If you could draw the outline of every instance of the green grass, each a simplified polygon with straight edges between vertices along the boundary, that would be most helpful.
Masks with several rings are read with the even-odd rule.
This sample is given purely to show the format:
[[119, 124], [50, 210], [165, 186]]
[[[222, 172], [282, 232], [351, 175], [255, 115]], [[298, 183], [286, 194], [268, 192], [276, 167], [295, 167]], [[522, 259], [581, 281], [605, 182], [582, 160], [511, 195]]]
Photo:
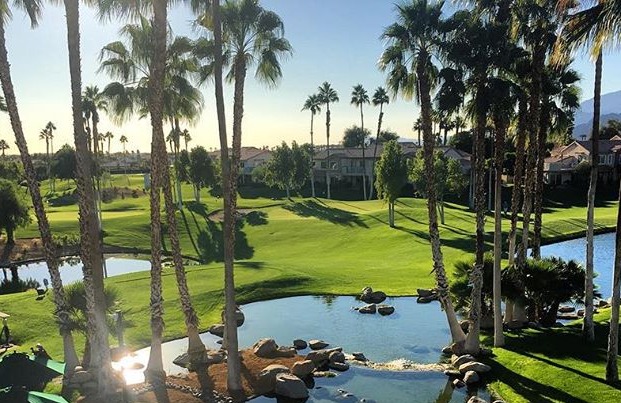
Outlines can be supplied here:
[[[241, 303], [291, 295], [312, 294], [357, 294], [366, 284], [381, 289], [391, 295], [412, 295], [418, 287], [433, 286], [431, 254], [427, 238], [427, 216], [425, 200], [402, 198], [396, 204], [396, 229], [388, 228], [386, 205], [380, 201], [361, 202], [274, 198], [257, 190], [246, 190], [239, 202], [239, 208], [251, 211], [239, 226], [237, 233], [236, 267], [237, 299]], [[621, 392], [613, 388], [602, 386], [603, 368], [601, 345], [594, 349], [586, 348], [571, 330], [544, 332], [529, 331], [519, 335], [509, 335], [506, 349], [496, 349], [497, 357], [495, 363], [498, 380], [492, 387], [509, 401], [583, 401], [581, 386], [607, 388], [605, 398], [621, 401]], [[202, 203], [193, 203], [191, 187], [184, 185], [185, 208], [177, 216], [184, 255], [200, 260], [204, 264], [188, 266], [187, 273], [194, 303], [200, 317], [202, 330], [219, 320], [223, 299], [221, 253], [221, 224], [214, 216], [222, 207], [222, 200], [203, 191]], [[42, 341], [54, 357], [62, 356], [62, 346], [52, 314], [54, 306], [48, 297], [37, 302], [34, 291], [15, 295], [0, 296], [2, 311], [12, 314], [10, 321], [13, 337], [25, 348]], [[150, 245], [149, 204], [147, 195], [137, 198], [117, 199], [103, 205], [105, 244], [135, 247], [148, 252]], [[126, 340], [133, 349], [149, 344], [149, 273], [143, 272], [107, 279], [119, 290], [120, 304], [130, 325], [126, 333]], [[474, 251], [474, 214], [462, 206], [449, 203], [446, 207], [446, 225], [440, 226], [445, 262], [450, 273], [454, 262]], [[543, 236], [545, 242], [583, 235], [586, 222], [586, 208], [561, 198], [549, 201], [544, 218]], [[178, 338], [185, 332], [172, 269], [164, 272], [165, 339]], [[49, 206], [47, 210], [54, 233], [78, 233], [76, 205]], [[600, 231], [613, 229], [616, 221], [616, 203], [600, 201], [596, 213], [596, 226]], [[56, 183], [57, 193], [46, 195], [51, 204], [63, 192], [71, 192], [71, 183]], [[22, 237], [39, 235], [34, 223], [17, 234]], [[486, 239], [491, 250], [493, 217], [488, 216]], [[130, 175], [131, 188], [141, 188], [142, 175]], [[127, 177], [120, 175], [113, 178], [116, 186], [127, 186]], [[77, 345], [83, 345], [83, 337], [76, 335]], [[509, 225], [506, 219], [503, 228], [506, 234]], [[537, 400], [536, 393], [542, 393], [543, 399]]]

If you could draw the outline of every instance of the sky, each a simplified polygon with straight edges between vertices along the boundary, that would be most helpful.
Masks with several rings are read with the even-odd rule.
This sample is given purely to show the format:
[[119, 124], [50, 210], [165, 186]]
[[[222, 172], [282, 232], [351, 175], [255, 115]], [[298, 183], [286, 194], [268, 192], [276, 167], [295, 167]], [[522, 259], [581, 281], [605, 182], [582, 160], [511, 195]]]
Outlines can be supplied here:
[[[293, 55], [283, 62], [283, 77], [277, 88], [269, 88], [254, 79], [254, 70], [249, 71], [246, 82], [242, 143], [247, 146], [275, 146], [284, 141], [309, 142], [310, 112], [300, 110], [305, 100], [324, 81], [329, 81], [338, 93], [341, 101], [331, 107], [331, 143], [339, 142], [346, 127], [360, 123], [359, 111], [350, 103], [352, 86], [362, 84], [371, 96], [376, 87], [385, 85], [385, 75], [377, 69], [377, 61], [384, 47], [380, 37], [384, 28], [394, 21], [394, 2], [387, 0], [262, 0], [262, 6], [279, 14], [285, 24], [285, 35], [294, 49]], [[32, 30], [22, 11], [16, 10], [6, 29], [6, 39], [20, 114], [31, 153], [45, 152], [45, 144], [37, 135], [49, 120], [57, 126], [54, 142], [55, 149], [66, 143], [73, 144], [65, 14], [62, 7], [44, 3], [46, 7], [38, 27]], [[118, 31], [127, 21], [114, 20], [101, 23], [93, 9], [81, 7], [82, 86], [97, 85], [102, 90], [111, 80], [103, 73], [98, 73], [100, 49], [106, 44], [119, 39]], [[119, 139], [123, 134], [129, 138], [128, 149], [146, 152], [150, 149], [150, 127], [148, 119], [135, 119], [120, 126], [114, 125], [103, 112], [99, 132], [111, 131], [115, 136], [111, 143], [111, 152], [122, 150]], [[188, 127], [193, 139], [189, 146], [202, 145], [208, 149], [219, 147], [213, 85], [207, 84], [203, 89], [205, 104], [201, 119], [193, 126]], [[415, 138], [412, 125], [418, 114], [418, 106], [397, 96], [385, 108], [383, 127], [397, 132], [401, 137]], [[169, 20], [174, 34], [196, 38], [198, 34], [192, 28], [193, 14], [184, 5], [177, 5], [169, 11]], [[621, 54], [605, 55], [602, 93], [621, 90]], [[574, 67], [582, 76], [583, 99], [592, 98], [593, 64], [588, 55], [576, 56]], [[11, 146], [10, 153], [17, 153], [7, 114], [0, 115], [0, 139], [5, 139]], [[325, 114], [315, 116], [315, 143], [325, 143]], [[232, 128], [232, 89], [228, 85], [225, 89], [225, 104], [229, 136]], [[365, 106], [365, 127], [377, 127], [377, 107]]]

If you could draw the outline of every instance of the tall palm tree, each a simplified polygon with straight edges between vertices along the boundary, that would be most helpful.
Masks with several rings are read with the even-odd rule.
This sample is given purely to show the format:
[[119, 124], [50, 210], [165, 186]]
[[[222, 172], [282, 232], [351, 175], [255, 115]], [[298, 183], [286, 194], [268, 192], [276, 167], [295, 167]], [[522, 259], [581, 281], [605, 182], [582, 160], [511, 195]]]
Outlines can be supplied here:
[[463, 347], [466, 337], [458, 322], [449, 294], [449, 285], [443, 261], [438, 225], [436, 201], [435, 176], [433, 158], [434, 142], [432, 128], [432, 106], [430, 93], [433, 85], [435, 67], [431, 65], [431, 59], [439, 54], [441, 45], [439, 36], [443, 2], [430, 3], [426, 0], [413, 0], [396, 6], [397, 22], [384, 29], [383, 38], [389, 43], [380, 59], [380, 69], [388, 73], [388, 86], [391, 91], [402, 94], [406, 99], [411, 99], [416, 93], [416, 100], [420, 103], [422, 127], [424, 138], [424, 148], [425, 168], [427, 179], [427, 207], [429, 219], [429, 232], [438, 296], [447, 317], [453, 341]]
[[[190, 91], [192, 99], [196, 99], [195, 89], [189, 80], [196, 71], [197, 64], [191, 53], [191, 42], [186, 38], [174, 38], [166, 34], [167, 28], [156, 24], [166, 24], [166, 8], [153, 2], [153, 8], [158, 10], [156, 18], [150, 21], [142, 17], [137, 24], [128, 24], [121, 30], [130, 47], [119, 41], [107, 44], [101, 52], [102, 69], [119, 81], [109, 84], [104, 91], [108, 97], [113, 117], [118, 121], [124, 121], [137, 112], [141, 116], [150, 115], [152, 130], [152, 181], [151, 198], [152, 254], [156, 246], [161, 244], [161, 228], [159, 222], [160, 191], [163, 191], [165, 208], [176, 279], [189, 340], [188, 353], [193, 363], [202, 360], [205, 348], [198, 334], [199, 321], [189, 293], [178, 234], [166, 149], [163, 125], [164, 115], [174, 116], [178, 113], [172, 111], [178, 100], [185, 97], [186, 91]], [[162, 331], [163, 327], [161, 297], [161, 256], [159, 251], [152, 259], [151, 299], [156, 302], [151, 312], [152, 344], [153, 349], [147, 369], [148, 380], [157, 383], [161, 382], [163, 371], [161, 352]], [[131, 13], [131, 9], [104, 9], [103, 13]], [[160, 35], [164, 35], [164, 44], [160, 43]]]
[[188, 150], [188, 145], [192, 140], [191, 134], [190, 133], [188, 129], [184, 129], [181, 134], [184, 140], [185, 149], [186, 153]]
[[334, 103], [340, 101], [337, 93], [328, 82], [324, 82], [321, 86], [318, 87], [318, 95], [321, 103], [326, 105], [326, 137], [327, 141], [326, 145], [327, 155], [326, 159], [327, 163], [326, 170], [327, 198], [331, 200], [331, 182], [330, 143], [330, 120], [331, 116], [330, 107], [330, 103]]
[[[367, 92], [361, 84], [356, 84], [353, 88], [351, 95], [351, 99], [350, 103], [355, 106], [359, 107], [360, 111], [361, 125], [361, 130], [364, 134], [364, 123], [363, 104], [369, 104], [369, 97]], [[362, 175], [363, 195], [363, 199], [367, 200], [366, 180], [367, 174], [366, 164], [365, 157], [365, 145], [366, 141], [363, 137], [361, 144], [362, 152]]]
[[311, 112], [310, 130], [311, 160], [310, 168], [311, 188], [311, 194], [314, 199], [316, 196], [315, 190], [314, 175], [314, 134], [313, 130], [314, 116], [321, 112], [321, 102], [320, 98], [317, 94], [309, 95], [304, 104], [302, 111], [307, 110]]
[[94, 209], [95, 199], [91, 168], [92, 164], [83, 123], [82, 110], [82, 94], [79, 15], [79, 0], [64, 0], [66, 19], [70, 77], [71, 81], [72, 111], [76, 152], [76, 177], [80, 222], [81, 247], [80, 254], [83, 265], [83, 270], [88, 312], [87, 324], [89, 336], [91, 343], [91, 360], [90, 365], [97, 373], [99, 395], [105, 398], [114, 394], [116, 390], [116, 382], [112, 374], [105, 307], [105, 298], [103, 290], [103, 260], [101, 245], [99, 241], [99, 230], [96, 210]]
[[383, 105], [389, 103], [390, 99], [386, 89], [382, 87], [378, 87], [375, 91], [373, 95], [372, 102], [374, 106], [379, 106], [378, 125], [373, 155], [372, 163], [372, 167], [370, 175], [369, 192], [369, 199], [373, 199], [374, 181], [374, 166], [376, 159], [377, 155], [377, 151], [381, 129], [382, 122], [384, 113], [383, 110]]
[[123, 154], [126, 154], [126, 145], [128, 141], [128, 139], [125, 135], [121, 135], [121, 137], [119, 139], [122, 145]]
[[[56, 129], [56, 127], [53, 122], [49, 121], [46, 125], [45, 128], [46, 133], [47, 131], [47, 137], [49, 140], [50, 150], [49, 154], [54, 156], [54, 149], [53, 144], [54, 132]], [[49, 161], [49, 155], [48, 157], [48, 178], [49, 178], [52, 191], [55, 191], [55, 181], [53, 177], [50, 177], [50, 172], [51, 161]]]
[[47, 167], [46, 176], [48, 180], [49, 182], [50, 180], [50, 191], [52, 191], [51, 176], [51, 168], [50, 145], [50, 138], [48, 130], [45, 128], [40, 131], [39, 135], [39, 139], [44, 140], [46, 145], [46, 157]]
[[112, 133], [109, 131], [107, 131], [103, 136], [107, 141], [107, 154], [110, 155], [110, 151], [111, 141], [114, 137], [113, 133]]
[[422, 121], [420, 117], [415, 120], [415, 121], [412, 129], [417, 132], [417, 143], [420, 147], [422, 144], [421, 139]]
[[[67, 301], [58, 267], [58, 260], [56, 256], [56, 250], [37, 181], [37, 177], [27, 145], [18, 108], [11, 75], [6, 44], [5, 26], [11, 17], [8, 6], [5, 2], [0, 13], [0, 79], [12, 128], [23, 165], [27, 184], [38, 225], [54, 296], [55, 313], [63, 343], [63, 354], [65, 362], [65, 376], [69, 376], [74, 370], [78, 362], [75, 346], [71, 331], [70, 308]], [[41, 4], [37, 1], [25, 1], [19, 3], [20, 8], [24, 9], [28, 15], [32, 27], [36, 27], [41, 13]]]
[[[563, 45], [560, 51], [567, 50], [572, 51], [579, 47], [588, 46], [591, 54], [595, 61], [594, 103], [593, 123], [591, 138], [592, 142], [591, 159], [591, 175], [588, 196], [587, 223], [587, 251], [585, 293], [585, 321], [582, 329], [590, 340], [593, 333], [592, 305], [593, 291], [593, 231], [595, 190], [597, 179], [597, 166], [599, 162], [598, 150], [602, 67], [603, 63], [603, 49], [616, 47], [620, 41], [619, 29], [621, 25], [621, 3], [616, 0], [610, 1], [600, 0], [593, 7], [577, 12], [569, 16], [563, 29], [562, 36]], [[619, 378], [617, 364], [620, 291], [621, 259], [619, 251], [621, 243], [619, 231], [617, 230], [615, 263], [613, 276], [612, 307], [607, 355], [606, 378], [608, 382], [617, 382]], [[617, 228], [621, 226], [621, 209], [620, 207], [617, 223]], [[561, 6], [567, 6], [570, 2], [561, 2]], [[587, 323], [587, 313], [589, 318]]]
[[1, 139], [0, 142], [0, 149], [2, 152], [2, 156], [5, 157], [5, 150], [9, 149], [10, 147], [7, 142], [3, 139]]

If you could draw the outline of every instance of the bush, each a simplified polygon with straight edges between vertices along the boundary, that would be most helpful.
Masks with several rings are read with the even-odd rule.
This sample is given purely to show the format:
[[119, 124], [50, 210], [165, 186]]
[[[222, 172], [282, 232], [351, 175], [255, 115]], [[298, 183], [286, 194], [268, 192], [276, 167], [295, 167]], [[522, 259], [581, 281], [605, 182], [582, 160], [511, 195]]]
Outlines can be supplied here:
[[40, 283], [34, 279], [30, 278], [23, 280], [18, 277], [13, 277], [11, 280], [5, 279], [0, 282], [0, 295], [6, 294], [10, 294], [23, 292], [32, 289], [36, 289], [40, 287]]

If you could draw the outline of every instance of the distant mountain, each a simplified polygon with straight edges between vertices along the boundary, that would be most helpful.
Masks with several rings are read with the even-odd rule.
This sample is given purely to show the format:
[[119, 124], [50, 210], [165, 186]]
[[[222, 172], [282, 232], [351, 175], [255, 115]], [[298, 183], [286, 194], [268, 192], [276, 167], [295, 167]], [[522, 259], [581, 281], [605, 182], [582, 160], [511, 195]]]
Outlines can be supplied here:
[[[592, 119], [590, 119], [584, 123], [576, 125], [574, 128], [573, 135], [574, 138], [580, 140], [589, 138], [592, 128]], [[621, 121], [621, 113], [608, 113], [600, 116], [600, 127], [604, 126], [608, 121], [613, 120], [617, 120]]]
[[[593, 99], [591, 98], [581, 103], [579, 109], [576, 111], [574, 123], [574, 138], [580, 139], [580, 136], [586, 136], [589, 138], [592, 124], [593, 106]], [[621, 120], [621, 91], [617, 91], [601, 95], [600, 116], [600, 123], [604, 124], [610, 120], [613, 119]]]

